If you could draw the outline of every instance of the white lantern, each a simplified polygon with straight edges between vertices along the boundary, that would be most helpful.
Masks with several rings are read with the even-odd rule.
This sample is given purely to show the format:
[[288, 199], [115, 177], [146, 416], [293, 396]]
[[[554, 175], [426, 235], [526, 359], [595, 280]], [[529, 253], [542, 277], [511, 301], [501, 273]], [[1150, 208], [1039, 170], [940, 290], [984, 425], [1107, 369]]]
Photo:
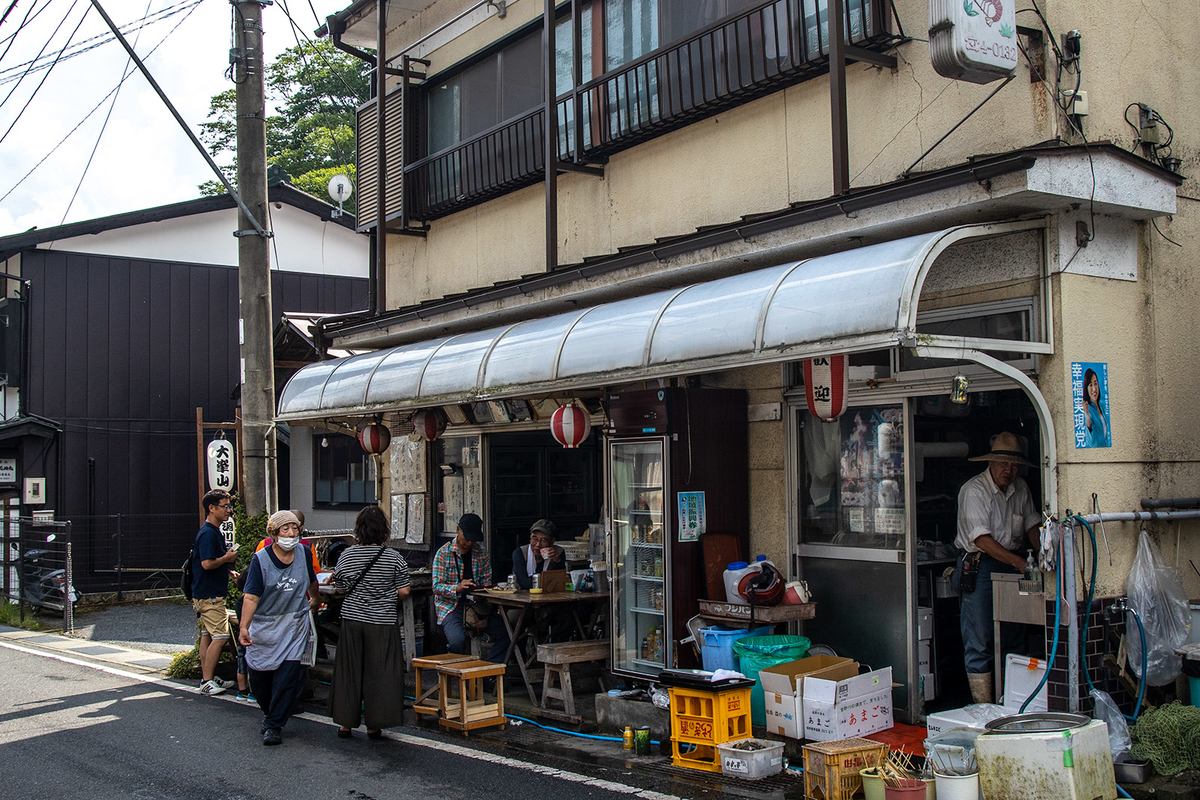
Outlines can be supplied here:
[[229, 492], [233, 491], [235, 484], [235, 454], [233, 442], [220, 438], [210, 442], [207, 447], [207, 476], [209, 489], [222, 489]]

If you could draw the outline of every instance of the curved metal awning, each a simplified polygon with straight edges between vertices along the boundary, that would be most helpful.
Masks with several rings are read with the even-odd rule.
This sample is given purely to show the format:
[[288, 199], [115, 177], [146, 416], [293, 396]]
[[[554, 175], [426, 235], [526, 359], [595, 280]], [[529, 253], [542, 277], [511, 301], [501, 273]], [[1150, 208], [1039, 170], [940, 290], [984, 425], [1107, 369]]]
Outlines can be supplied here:
[[913, 342], [920, 289], [930, 265], [951, 244], [1013, 231], [1012, 225], [965, 226], [887, 242], [604, 304], [578, 311], [313, 364], [298, 371], [285, 386], [278, 407], [279, 422], [357, 415], [494, 398], [548, 394], [651, 378], [684, 375], [832, 353], [878, 349]]

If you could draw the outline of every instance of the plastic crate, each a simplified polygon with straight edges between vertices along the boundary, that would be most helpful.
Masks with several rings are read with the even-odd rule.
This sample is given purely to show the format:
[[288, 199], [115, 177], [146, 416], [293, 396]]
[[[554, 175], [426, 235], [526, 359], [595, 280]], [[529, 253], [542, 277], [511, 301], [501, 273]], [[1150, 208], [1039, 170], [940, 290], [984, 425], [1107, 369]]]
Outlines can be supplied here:
[[671, 711], [672, 763], [676, 766], [686, 767], [715, 772], [721, 772], [720, 755], [716, 746], [727, 742], [750, 738], [752, 734], [750, 715], [750, 688], [715, 689], [711, 690], [670, 686], [669, 690]]
[[[783, 769], [783, 743], [751, 738], [717, 745], [721, 760], [721, 770], [724, 775], [750, 780], [756, 780], [780, 773]], [[747, 750], [737, 749], [746, 742], [752, 742], [763, 747], [757, 750]]]
[[886, 757], [889, 746], [866, 738], [853, 738], [805, 745], [802, 749], [805, 787], [805, 797], [809, 800], [850, 800], [862, 785], [861, 769], [879, 766]]
[[733, 651], [733, 643], [738, 640], [747, 636], [764, 636], [772, 633], [774, 625], [750, 629], [734, 629], [721, 626], [702, 627], [699, 632], [701, 637], [700, 644], [704, 669], [710, 671], [721, 669], [736, 671], [738, 667], [737, 658]]

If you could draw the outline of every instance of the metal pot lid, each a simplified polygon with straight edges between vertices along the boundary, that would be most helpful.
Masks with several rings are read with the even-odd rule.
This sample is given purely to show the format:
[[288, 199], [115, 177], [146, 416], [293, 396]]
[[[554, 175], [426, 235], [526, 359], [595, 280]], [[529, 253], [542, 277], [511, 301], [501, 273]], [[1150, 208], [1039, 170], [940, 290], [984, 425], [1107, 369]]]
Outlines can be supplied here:
[[1091, 718], [1085, 715], [1061, 712], [1044, 712], [1020, 714], [1002, 717], [985, 724], [985, 732], [991, 734], [1010, 734], [1056, 732], [1082, 728], [1091, 722]]

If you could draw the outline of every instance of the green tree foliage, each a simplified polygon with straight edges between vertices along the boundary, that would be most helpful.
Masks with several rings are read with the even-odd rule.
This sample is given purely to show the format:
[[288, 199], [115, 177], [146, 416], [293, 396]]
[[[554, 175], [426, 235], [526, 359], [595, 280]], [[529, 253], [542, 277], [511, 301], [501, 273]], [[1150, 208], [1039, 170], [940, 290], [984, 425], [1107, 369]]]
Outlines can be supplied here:
[[[355, 180], [355, 108], [369, 97], [369, 65], [334, 48], [331, 42], [323, 39], [302, 43], [286, 50], [267, 67], [266, 86], [269, 105], [274, 105], [276, 112], [267, 118], [266, 143], [268, 163], [279, 167], [288, 173], [296, 187], [325, 199], [327, 182], [334, 174], [345, 173]], [[212, 97], [207, 121], [200, 124], [200, 138], [220, 162], [224, 156], [226, 176], [236, 182], [236, 89], [230, 88]], [[199, 185], [203, 195], [221, 194], [225, 188], [216, 180]], [[353, 214], [355, 196], [344, 205]]]

